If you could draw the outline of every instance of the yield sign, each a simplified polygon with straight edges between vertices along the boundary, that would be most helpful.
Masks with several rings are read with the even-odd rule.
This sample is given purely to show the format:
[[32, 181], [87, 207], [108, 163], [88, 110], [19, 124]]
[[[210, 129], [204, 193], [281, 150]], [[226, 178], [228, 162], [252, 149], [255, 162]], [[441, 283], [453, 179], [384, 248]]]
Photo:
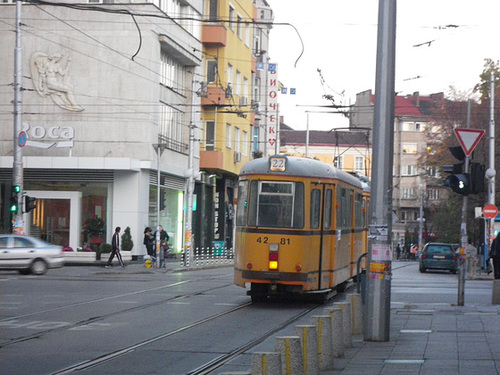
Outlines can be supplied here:
[[466, 156], [470, 156], [470, 155], [479, 142], [483, 136], [485, 132], [484, 130], [480, 130], [464, 128], [455, 128], [454, 131], [456, 136], [459, 141], [462, 148]]

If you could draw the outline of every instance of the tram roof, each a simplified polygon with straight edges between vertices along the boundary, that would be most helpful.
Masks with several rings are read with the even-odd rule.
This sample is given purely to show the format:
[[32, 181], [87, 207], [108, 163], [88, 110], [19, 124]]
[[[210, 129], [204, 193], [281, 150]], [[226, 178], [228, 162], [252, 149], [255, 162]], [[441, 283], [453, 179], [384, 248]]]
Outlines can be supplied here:
[[262, 158], [254, 159], [246, 163], [242, 168], [240, 172], [240, 176], [256, 174], [263, 174], [289, 176], [311, 177], [335, 179], [339, 179], [359, 188], [366, 188], [358, 178], [344, 171], [338, 169], [333, 166], [317, 160], [307, 158], [278, 155], [274, 155], [277, 157], [286, 158], [287, 162], [285, 171], [271, 171], [270, 166], [270, 160], [273, 156], [266, 158]]

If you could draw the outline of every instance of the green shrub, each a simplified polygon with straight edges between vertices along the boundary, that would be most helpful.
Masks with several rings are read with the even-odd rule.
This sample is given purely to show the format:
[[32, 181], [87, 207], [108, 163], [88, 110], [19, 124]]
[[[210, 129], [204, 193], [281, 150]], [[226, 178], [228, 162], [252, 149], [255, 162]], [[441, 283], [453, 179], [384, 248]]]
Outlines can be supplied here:
[[99, 251], [101, 254], [104, 253], [111, 253], [112, 249], [112, 244], [104, 243], [105, 242], [101, 243], [99, 247]]
[[130, 227], [127, 226], [123, 233], [121, 237], [121, 249], [125, 251], [131, 251], [134, 245], [130, 231]]

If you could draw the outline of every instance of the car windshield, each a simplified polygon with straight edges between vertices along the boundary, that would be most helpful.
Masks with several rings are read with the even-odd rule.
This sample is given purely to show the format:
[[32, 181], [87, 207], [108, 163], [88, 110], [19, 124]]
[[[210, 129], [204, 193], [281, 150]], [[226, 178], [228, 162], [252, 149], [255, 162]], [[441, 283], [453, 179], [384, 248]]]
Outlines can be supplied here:
[[429, 246], [427, 250], [427, 254], [430, 255], [434, 254], [453, 253], [452, 248], [449, 246]]

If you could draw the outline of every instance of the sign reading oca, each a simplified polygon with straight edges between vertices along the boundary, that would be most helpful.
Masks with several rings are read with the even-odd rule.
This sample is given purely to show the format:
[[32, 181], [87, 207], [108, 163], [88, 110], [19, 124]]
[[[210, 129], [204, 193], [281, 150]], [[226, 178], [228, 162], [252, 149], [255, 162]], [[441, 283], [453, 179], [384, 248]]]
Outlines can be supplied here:
[[26, 132], [28, 139], [63, 139], [70, 140], [74, 138], [75, 132], [75, 128], [68, 126], [53, 126], [49, 127], [39, 126], [33, 126], [28, 123], [23, 123], [22, 131]]

